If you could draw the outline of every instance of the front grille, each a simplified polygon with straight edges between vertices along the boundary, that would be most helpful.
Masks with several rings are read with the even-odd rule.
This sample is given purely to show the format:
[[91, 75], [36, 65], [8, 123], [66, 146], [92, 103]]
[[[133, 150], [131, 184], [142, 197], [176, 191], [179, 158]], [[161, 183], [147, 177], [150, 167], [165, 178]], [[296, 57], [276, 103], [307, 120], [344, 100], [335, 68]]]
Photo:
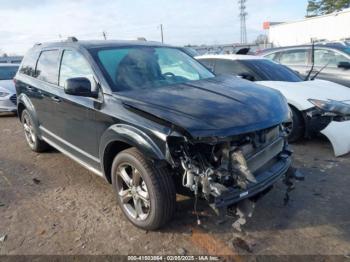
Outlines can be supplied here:
[[15, 93], [14, 95], [13, 95], [9, 98], [12, 102], [13, 103], [16, 105], [17, 105], [17, 98]]

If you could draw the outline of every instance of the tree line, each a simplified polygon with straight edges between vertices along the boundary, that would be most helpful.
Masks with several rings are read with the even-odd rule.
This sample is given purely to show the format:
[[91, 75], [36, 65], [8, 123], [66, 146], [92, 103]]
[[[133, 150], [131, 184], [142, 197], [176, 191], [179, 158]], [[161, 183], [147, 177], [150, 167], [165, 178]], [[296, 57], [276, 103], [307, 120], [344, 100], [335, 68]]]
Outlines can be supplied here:
[[315, 16], [328, 14], [345, 9], [350, 7], [350, 0], [309, 0], [308, 3], [307, 9], [307, 13], [306, 17], [311, 17]]

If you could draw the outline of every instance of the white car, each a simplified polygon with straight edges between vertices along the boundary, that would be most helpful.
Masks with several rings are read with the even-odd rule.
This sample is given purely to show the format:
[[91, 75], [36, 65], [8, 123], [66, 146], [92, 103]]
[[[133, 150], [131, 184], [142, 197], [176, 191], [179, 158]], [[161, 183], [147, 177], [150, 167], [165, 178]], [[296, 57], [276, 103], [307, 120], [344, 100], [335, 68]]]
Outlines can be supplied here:
[[13, 79], [18, 69], [19, 65], [15, 64], [1, 64], [0, 62], [0, 113], [3, 112], [16, 112], [17, 108], [16, 103], [17, 105], [16, 92], [15, 87]]
[[290, 106], [293, 118], [289, 128], [289, 140], [293, 142], [303, 137], [311, 137], [314, 133], [321, 132], [331, 141], [336, 157], [350, 152], [350, 88], [329, 81], [321, 80], [316, 80], [304, 81], [297, 73], [286, 67], [270, 60], [260, 57], [245, 55], [206, 55], [195, 57], [215, 73], [220, 74], [232, 74], [245, 79], [252, 81], [264, 86], [279, 90], [286, 98]]

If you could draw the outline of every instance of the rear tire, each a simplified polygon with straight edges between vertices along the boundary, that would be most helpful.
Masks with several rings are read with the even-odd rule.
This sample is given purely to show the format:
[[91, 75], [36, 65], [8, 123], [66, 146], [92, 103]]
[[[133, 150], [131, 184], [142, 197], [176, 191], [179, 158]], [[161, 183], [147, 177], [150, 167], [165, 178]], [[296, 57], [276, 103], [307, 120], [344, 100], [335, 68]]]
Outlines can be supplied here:
[[294, 108], [295, 107], [290, 106], [292, 113], [292, 120], [291, 127], [289, 127], [288, 141], [292, 143], [297, 141], [303, 137], [305, 133], [305, 127], [303, 118], [301, 112]]
[[48, 150], [49, 146], [46, 142], [40, 139], [39, 138], [36, 131], [34, 124], [33, 119], [30, 114], [26, 109], [24, 109], [21, 116], [21, 120], [23, 127], [27, 143], [33, 152], [43, 152]]
[[119, 153], [115, 158], [112, 165], [112, 183], [115, 190], [116, 190], [118, 203], [126, 217], [136, 226], [145, 230], [155, 230], [161, 227], [171, 219], [174, 213], [176, 205], [176, 193], [174, 183], [170, 174], [166, 168], [156, 168], [153, 163], [148, 160], [135, 148], [129, 148]]

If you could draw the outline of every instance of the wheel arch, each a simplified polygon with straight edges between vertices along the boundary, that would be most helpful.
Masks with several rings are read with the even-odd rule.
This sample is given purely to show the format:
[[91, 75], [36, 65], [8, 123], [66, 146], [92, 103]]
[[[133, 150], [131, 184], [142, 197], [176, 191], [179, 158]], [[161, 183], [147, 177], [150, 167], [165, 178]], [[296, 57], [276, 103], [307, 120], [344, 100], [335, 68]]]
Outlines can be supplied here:
[[41, 139], [41, 135], [39, 127], [39, 122], [35, 108], [31, 101], [29, 97], [22, 93], [23, 94], [20, 94], [18, 98], [17, 109], [17, 113], [20, 121], [22, 121], [21, 117], [24, 110], [27, 110], [31, 116], [31, 117], [33, 121], [33, 126], [35, 129], [37, 134]]
[[107, 129], [102, 136], [99, 149], [102, 169], [106, 179], [111, 184], [111, 169], [114, 158], [117, 154], [126, 149], [133, 147], [137, 148], [141, 153], [151, 160], [158, 160], [160, 161], [165, 160], [165, 156], [160, 149], [154, 142], [150, 137], [140, 130], [132, 126], [123, 124], [117, 124]]

